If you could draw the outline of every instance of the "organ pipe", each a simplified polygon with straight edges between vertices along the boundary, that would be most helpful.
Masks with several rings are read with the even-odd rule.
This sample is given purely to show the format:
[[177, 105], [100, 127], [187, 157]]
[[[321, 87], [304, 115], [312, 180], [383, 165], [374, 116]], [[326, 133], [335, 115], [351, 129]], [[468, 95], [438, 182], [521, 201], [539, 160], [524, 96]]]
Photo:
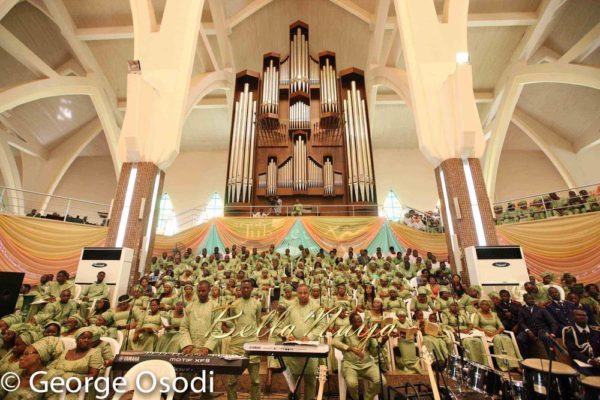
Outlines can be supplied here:
[[347, 156], [349, 160], [349, 175], [348, 182], [351, 192], [351, 201], [374, 201], [374, 184], [370, 146], [368, 138], [368, 130], [365, 100], [361, 98], [361, 93], [356, 87], [356, 81], [351, 81], [351, 89], [347, 91], [347, 100], [344, 100], [344, 111], [346, 123], [346, 138], [348, 145], [347, 152]]
[[228, 181], [228, 202], [246, 202], [250, 201], [250, 195], [252, 187], [253, 161], [253, 152], [255, 128], [256, 100], [253, 99], [253, 93], [249, 89], [249, 84], [245, 83], [239, 99], [235, 104], [234, 119], [231, 151], [230, 154], [230, 167]]
[[276, 194], [277, 190], [277, 164], [275, 159], [271, 159], [268, 164], [267, 173], [267, 194], [272, 196]]
[[302, 32], [301, 28], [297, 28], [296, 32], [293, 36], [291, 43], [291, 53], [290, 57], [291, 63], [290, 65], [291, 69], [291, 92], [301, 91], [308, 92], [308, 84], [309, 78], [308, 73], [309, 69], [308, 62], [308, 43], [305, 36]]
[[279, 103], [279, 72], [274, 65], [272, 58], [269, 62], [269, 66], [267, 66], [263, 72], [262, 102], [261, 103], [261, 113], [278, 113]]
[[311, 58], [309, 63], [310, 65], [310, 79], [309, 83], [312, 85], [318, 85], [320, 81], [320, 74], [319, 63]]
[[321, 111], [325, 113], [328, 112], [338, 112], [337, 99], [337, 83], [335, 71], [327, 58], [324, 65], [321, 70], [321, 84], [320, 91]]

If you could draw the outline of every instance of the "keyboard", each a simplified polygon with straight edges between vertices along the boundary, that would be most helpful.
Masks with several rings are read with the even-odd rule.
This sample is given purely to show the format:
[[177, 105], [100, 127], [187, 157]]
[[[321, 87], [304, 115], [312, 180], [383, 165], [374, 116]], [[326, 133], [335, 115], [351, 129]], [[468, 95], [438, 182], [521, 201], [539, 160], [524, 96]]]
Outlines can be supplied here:
[[123, 351], [115, 357], [112, 367], [114, 371], [127, 371], [138, 363], [150, 360], [161, 360], [166, 361], [173, 365], [177, 373], [212, 371], [217, 375], [240, 375], [248, 367], [249, 359], [246, 357], [233, 355], [219, 354], [209, 354], [206, 356], [179, 353], [157, 352], [145, 352]]
[[326, 344], [314, 344], [308, 345], [304, 344], [279, 343], [261, 342], [244, 343], [244, 350], [249, 355], [281, 356], [288, 357], [313, 357], [322, 358], [327, 357], [329, 350], [329, 346]]

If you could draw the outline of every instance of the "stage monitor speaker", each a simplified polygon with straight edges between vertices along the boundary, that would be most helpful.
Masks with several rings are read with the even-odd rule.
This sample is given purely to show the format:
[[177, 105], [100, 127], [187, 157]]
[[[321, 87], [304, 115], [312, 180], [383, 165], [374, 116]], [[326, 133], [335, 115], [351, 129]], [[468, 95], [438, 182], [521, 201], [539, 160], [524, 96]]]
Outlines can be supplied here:
[[0, 318], [6, 315], [14, 313], [16, 305], [25, 274], [24, 273], [10, 272], [0, 272]]

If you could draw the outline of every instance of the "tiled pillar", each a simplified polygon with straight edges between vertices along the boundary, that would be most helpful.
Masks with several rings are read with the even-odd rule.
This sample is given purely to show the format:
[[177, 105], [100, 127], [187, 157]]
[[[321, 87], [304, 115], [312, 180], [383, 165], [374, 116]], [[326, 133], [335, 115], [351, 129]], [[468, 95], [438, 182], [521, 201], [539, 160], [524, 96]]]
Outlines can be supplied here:
[[[134, 249], [134, 255], [129, 284], [136, 282], [140, 276], [139, 270], [145, 271], [150, 263], [159, 211], [159, 205], [165, 173], [154, 164], [149, 162], [140, 162], [136, 163], [128, 162], [122, 165], [120, 176], [110, 218], [109, 229], [106, 243], [107, 247], [126, 247]], [[144, 265], [140, 268], [142, 261]], [[135, 177], [131, 174], [135, 172]]]
[[[469, 179], [463, 160], [459, 158], [452, 158], [444, 161], [437, 167], [435, 171], [445, 230], [448, 249], [453, 271], [459, 273], [468, 282], [468, 275], [464, 256], [461, 257], [461, 265], [456, 265], [451, 237], [452, 233], [456, 235], [461, 254], [464, 254], [463, 249], [470, 246], [484, 245], [478, 237], [478, 228], [485, 239], [485, 245], [489, 246], [498, 244], [490, 201], [488, 197], [479, 159], [475, 158], [465, 159], [472, 175]], [[480, 229], [477, 226], [474, 213], [468, 183], [470, 179], [481, 221]], [[442, 183], [442, 178], [445, 185], [445, 192]]]

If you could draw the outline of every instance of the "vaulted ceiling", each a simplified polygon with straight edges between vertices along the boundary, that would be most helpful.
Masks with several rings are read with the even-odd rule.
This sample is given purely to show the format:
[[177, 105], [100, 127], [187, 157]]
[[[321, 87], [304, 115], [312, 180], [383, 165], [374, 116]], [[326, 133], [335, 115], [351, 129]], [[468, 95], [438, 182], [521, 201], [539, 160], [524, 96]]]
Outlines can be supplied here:
[[[99, 78], [109, 98], [114, 95], [114, 114], [100, 117], [113, 118], [118, 130], [126, 107], [126, 88], [127, 61], [133, 58], [132, 16], [127, 0], [0, 0], [0, 92], [55, 74], [59, 76], [85, 76], [87, 72]], [[206, 0], [204, 7], [193, 74], [217, 70], [222, 62], [210, 5], [215, 4], [222, 8], [228, 28], [227, 42], [231, 45], [236, 70], [259, 70], [263, 53], [274, 51], [286, 54], [289, 46], [287, 34], [289, 23], [301, 19], [310, 25], [310, 51], [314, 55], [323, 50], [336, 51], [338, 70], [352, 65], [368, 71], [369, 39], [375, 27], [378, 0]], [[542, 0], [470, 0], [468, 38], [478, 109], [483, 122], [488, 123], [495, 118], [493, 103], [498, 95], [496, 91], [515, 53], [528, 39], [527, 31], [536, 28], [543, 16]], [[52, 151], [97, 116], [97, 108], [87, 95], [63, 95], [31, 101], [0, 113], [0, 133], [22, 139], [21, 148], [29, 147], [31, 151]], [[600, 91], [586, 87], [556, 83], [539, 83], [526, 86], [518, 100], [517, 109], [538, 121], [577, 148], [583, 135], [593, 142], [600, 135]], [[598, 30], [600, 19], [600, 2], [596, 0], [569, 0], [560, 6], [541, 33], [529, 62], [555, 62], [594, 29]], [[211, 93], [195, 107], [185, 123], [180, 151], [223, 150], [228, 149], [230, 116], [224, 91]], [[372, 136], [374, 148], [418, 148], [418, 142], [412, 112], [401, 97], [385, 86], [379, 86], [373, 107]], [[394, 1], [390, 1], [382, 48], [382, 65], [405, 68], [396, 25]], [[509, 149], [536, 150], [535, 146], [516, 125], [510, 124], [504, 145]], [[80, 156], [109, 155], [109, 148], [103, 134], [92, 139]], [[577, 64], [600, 67], [600, 50], [597, 38], [583, 58], [576, 59]], [[159, 23], [167, 0], [151, 0]], [[17, 3], [2, 19], [2, 9], [11, 3]], [[442, 12], [444, 0], [434, 0], [438, 13]], [[61, 10], [54, 2], [64, 5], [65, 15]]]

